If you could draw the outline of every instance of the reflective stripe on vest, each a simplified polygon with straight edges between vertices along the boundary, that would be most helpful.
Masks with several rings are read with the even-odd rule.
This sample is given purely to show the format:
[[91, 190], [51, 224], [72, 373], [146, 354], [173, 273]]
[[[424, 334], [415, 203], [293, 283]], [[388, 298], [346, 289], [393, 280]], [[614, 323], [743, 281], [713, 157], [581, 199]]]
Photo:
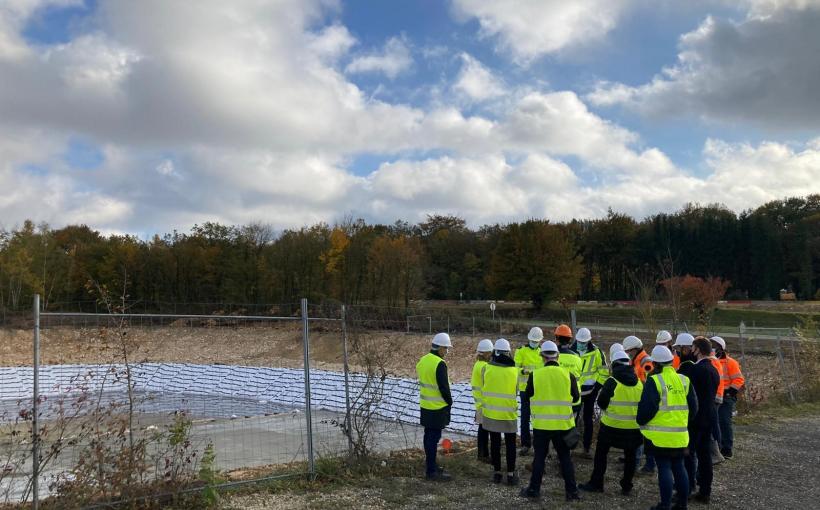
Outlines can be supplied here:
[[574, 416], [572, 411], [571, 382], [568, 371], [560, 366], [551, 365], [540, 368], [533, 373], [533, 383], [534, 393], [530, 400], [531, 417], [533, 429], [542, 430], [568, 430], [574, 427]]
[[687, 398], [690, 383], [688, 377], [676, 373], [671, 366], [665, 366], [661, 373], [650, 376], [651, 381], [655, 386], [660, 396], [659, 410], [649, 423], [640, 427], [642, 434], [656, 446], [663, 448], [686, 448], [689, 442], [688, 428], [688, 411]]
[[482, 395], [481, 391], [482, 379], [482, 368], [487, 365], [487, 362], [479, 359], [474, 365], [471, 378], [472, 393], [474, 401], [475, 410], [480, 410], [482, 403]]
[[518, 368], [511, 366], [501, 366], [490, 363], [483, 367], [482, 404], [481, 409], [483, 416], [494, 420], [505, 421], [517, 421], [517, 404]]
[[445, 362], [442, 358], [432, 353], [428, 353], [420, 359], [416, 366], [418, 379], [420, 408], [430, 410], [437, 410], [442, 409], [448, 405], [442, 396], [437, 382], [436, 375], [437, 369], [439, 364]]
[[643, 384], [639, 380], [635, 386], [625, 386], [615, 379], [616, 385], [615, 390], [607, 408], [602, 412], [601, 423], [610, 427], [621, 429], [628, 429], [637, 430], [639, 427], [636, 421], [638, 406], [643, 389]]
[[582, 362], [582, 370], [579, 382], [582, 387], [588, 381], [593, 380], [602, 384], [605, 382], [608, 371], [604, 363], [603, 353], [600, 349], [596, 348], [592, 351], [590, 351], [581, 356]]

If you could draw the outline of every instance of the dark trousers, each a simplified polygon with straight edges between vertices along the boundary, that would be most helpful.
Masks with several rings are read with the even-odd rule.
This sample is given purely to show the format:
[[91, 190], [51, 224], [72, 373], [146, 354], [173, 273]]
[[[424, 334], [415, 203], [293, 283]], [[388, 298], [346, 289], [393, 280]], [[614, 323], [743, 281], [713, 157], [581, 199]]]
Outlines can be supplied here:
[[442, 434], [442, 429], [425, 428], [423, 441], [426, 459], [426, 475], [433, 475], [437, 470], [436, 459], [438, 444]]
[[540, 491], [541, 482], [544, 473], [548, 446], [551, 441], [557, 453], [566, 493], [576, 493], [577, 491], [574, 468], [571, 458], [570, 451], [563, 438], [567, 431], [546, 431], [537, 429], [533, 431], [534, 455], [531, 479], [530, 478], [529, 488], [535, 491]]
[[673, 492], [674, 487], [685, 503], [689, 493], [689, 479], [684, 464], [684, 457], [681, 455], [675, 456], [659, 455], [655, 454], [655, 459], [658, 471], [658, 480], [660, 492], [661, 508], [670, 508]]
[[711, 430], [705, 430], [700, 430], [690, 431], [690, 438], [689, 453], [685, 459], [685, 466], [690, 483], [696, 480], [701, 494], [710, 495], [711, 493], [713, 478], [713, 467], [711, 455], [711, 440], [712, 442]]
[[521, 447], [531, 447], [532, 445], [530, 427], [531, 414], [530, 399], [526, 396], [525, 392], [520, 392], [521, 409], [520, 422], [520, 427]]
[[[489, 432], [490, 444], [490, 455], [492, 464], [496, 472], [501, 472], [501, 433], [497, 432]], [[504, 433], [504, 439], [506, 450], [506, 456], [507, 472], [514, 472], [516, 463], [516, 433]]]
[[[603, 440], [599, 434], [595, 452], [593, 472], [590, 478], [590, 484], [597, 487], [603, 487], [604, 481], [604, 477], [607, 467], [607, 455], [612, 446], [609, 440], [604, 437]], [[624, 449], [624, 471], [623, 476], [620, 482], [622, 488], [631, 490], [633, 486], [633, 480], [636, 469], [637, 461], [637, 447], [629, 449]]]
[[720, 432], [720, 444], [721, 450], [727, 450], [731, 451], [733, 447], [733, 426], [732, 417], [737, 401], [736, 397], [732, 397], [727, 395], [718, 409], [718, 417]]
[[477, 438], [477, 452], [479, 457], [489, 457], [489, 434], [480, 423], [478, 427]]
[[599, 387], [596, 386], [594, 390], [589, 394], [582, 397], [582, 408], [583, 430], [583, 446], [585, 451], [589, 450], [591, 446], [593, 436], [594, 426], [593, 422], [594, 418], [594, 410], [595, 404], [599, 391]]

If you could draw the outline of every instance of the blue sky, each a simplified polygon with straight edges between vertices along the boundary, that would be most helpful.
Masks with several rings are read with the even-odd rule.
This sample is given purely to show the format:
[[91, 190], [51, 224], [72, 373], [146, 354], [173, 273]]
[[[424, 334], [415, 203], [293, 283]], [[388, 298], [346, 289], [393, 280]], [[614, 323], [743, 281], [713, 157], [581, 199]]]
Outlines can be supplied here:
[[808, 64], [820, 48], [820, 1], [764, 0], [678, 2], [670, 0], [500, 1], [457, 0], [373, 1], [286, 0], [268, 6], [229, 2], [113, 2], [106, 0], [29, 0], [0, 10], [0, 73], [12, 79], [0, 92], [0, 186], [0, 211], [8, 228], [30, 216], [28, 204], [48, 196], [36, 220], [54, 223], [86, 222], [105, 231], [149, 233], [209, 221], [232, 223], [263, 221], [282, 228], [356, 215], [372, 221], [418, 220], [431, 213], [459, 214], [475, 225], [535, 216], [557, 220], [604, 215], [609, 208], [640, 216], [698, 201], [719, 202], [737, 211], [788, 195], [820, 191], [819, 78]]

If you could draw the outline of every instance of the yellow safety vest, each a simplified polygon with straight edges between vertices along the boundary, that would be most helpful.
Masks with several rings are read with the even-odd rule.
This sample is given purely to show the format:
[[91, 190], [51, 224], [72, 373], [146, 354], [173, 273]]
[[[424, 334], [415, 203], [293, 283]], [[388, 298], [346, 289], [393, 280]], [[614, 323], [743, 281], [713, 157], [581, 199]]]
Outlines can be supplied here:
[[429, 353], [421, 357], [416, 366], [416, 370], [418, 378], [420, 406], [422, 409], [435, 410], [443, 409], [448, 405], [441, 395], [436, 377], [436, 373], [438, 365], [445, 362], [442, 358], [432, 353]]
[[583, 387], [586, 382], [592, 380], [602, 384], [608, 379], [608, 370], [604, 362], [603, 355], [600, 349], [596, 348], [581, 355], [582, 365], [579, 384]]
[[474, 400], [475, 409], [480, 410], [482, 403], [482, 368], [489, 363], [478, 359], [473, 366], [471, 379], [472, 393]]
[[687, 399], [690, 382], [686, 376], [676, 373], [672, 365], [664, 367], [661, 373], [648, 377], [653, 382], [647, 384], [654, 384], [660, 396], [660, 402], [658, 412], [649, 423], [641, 427], [642, 434], [656, 446], [664, 448], [686, 448], [689, 442], [688, 427], [688, 417], [689, 413]]
[[602, 414], [601, 423], [610, 427], [621, 429], [632, 429], [637, 430], [639, 427], [636, 421], [638, 407], [643, 389], [643, 384], [639, 380], [635, 386], [628, 386], [621, 383], [614, 379], [616, 383], [614, 393], [607, 407]]
[[[526, 390], [527, 385], [529, 378], [529, 374], [533, 372], [537, 369], [544, 366], [540, 351], [540, 347], [532, 348], [528, 345], [524, 345], [516, 350], [514, 359], [516, 367], [519, 367], [518, 380], [518, 390], [522, 392]], [[527, 370], [527, 374], [522, 373], [523, 370]]]
[[572, 429], [575, 425], [574, 416], [572, 409], [571, 384], [569, 373], [559, 366], [546, 366], [536, 370], [533, 374], [533, 383], [534, 393], [530, 400], [532, 425], [534, 429], [559, 431]]
[[570, 374], [575, 376], [579, 394], [579, 399], [572, 404], [575, 405], [580, 404], [580, 379], [582, 367], [582, 360], [577, 354], [569, 353], [560, 353], [558, 361], [559, 365], [565, 369]]
[[482, 401], [482, 415], [487, 418], [502, 421], [517, 421], [517, 375], [518, 369], [513, 366], [500, 366], [489, 363], [483, 368]]

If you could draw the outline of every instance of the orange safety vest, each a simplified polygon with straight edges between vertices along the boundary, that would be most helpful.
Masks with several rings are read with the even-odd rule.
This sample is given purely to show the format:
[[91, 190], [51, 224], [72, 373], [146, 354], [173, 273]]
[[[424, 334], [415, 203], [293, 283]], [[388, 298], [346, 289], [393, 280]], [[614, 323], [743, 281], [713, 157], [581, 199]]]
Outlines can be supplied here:
[[716, 358], [713, 356], [709, 358], [709, 359], [714, 368], [717, 370], [720, 379], [715, 399], [716, 403], [723, 403], [723, 397], [726, 385], [726, 382], [724, 376], [724, 369], [722, 363]]
[[726, 355], [725, 358], [719, 359], [721, 366], [722, 364], [723, 371], [721, 375], [724, 385], [724, 389], [733, 388], [739, 392], [745, 384], [745, 380], [742, 374], [739, 363], [734, 359]]
[[633, 368], [638, 378], [641, 382], [646, 382], [647, 377], [652, 371], [654, 367], [651, 361], [647, 360], [648, 356], [645, 351], [641, 350], [632, 362]]

